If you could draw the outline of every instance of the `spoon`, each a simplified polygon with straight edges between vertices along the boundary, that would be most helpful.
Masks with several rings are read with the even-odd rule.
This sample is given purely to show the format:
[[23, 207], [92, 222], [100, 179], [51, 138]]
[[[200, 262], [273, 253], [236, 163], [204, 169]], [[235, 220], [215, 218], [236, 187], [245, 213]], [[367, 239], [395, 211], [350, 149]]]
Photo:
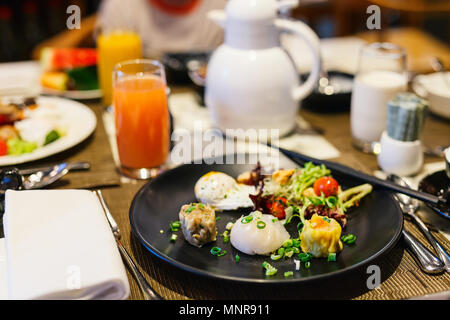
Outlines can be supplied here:
[[[416, 212], [419, 207], [419, 201], [411, 198], [402, 194], [396, 194], [396, 196], [399, 201], [404, 212], [405, 213], [412, 218], [422, 232], [426, 237], [438, 255], [440, 260], [444, 263], [444, 269], [448, 272], [450, 272], [450, 257], [443, 247], [436, 239], [432, 234], [424, 222], [420, 218], [416, 213]], [[403, 179], [396, 175], [390, 174], [387, 179], [389, 180], [406, 187], [409, 187], [407, 183]]]
[[60, 179], [69, 172], [69, 169], [67, 163], [63, 163], [50, 168], [45, 170], [39, 171], [31, 175], [23, 180], [23, 189], [28, 190], [37, 189], [45, 187], [55, 182]]
[[445, 266], [441, 260], [440, 260], [429, 250], [416, 238], [411, 234], [404, 229], [402, 232], [404, 240], [408, 246], [414, 257], [418, 263], [420, 268], [426, 273], [433, 274], [439, 273], [439, 272], [443, 271]]

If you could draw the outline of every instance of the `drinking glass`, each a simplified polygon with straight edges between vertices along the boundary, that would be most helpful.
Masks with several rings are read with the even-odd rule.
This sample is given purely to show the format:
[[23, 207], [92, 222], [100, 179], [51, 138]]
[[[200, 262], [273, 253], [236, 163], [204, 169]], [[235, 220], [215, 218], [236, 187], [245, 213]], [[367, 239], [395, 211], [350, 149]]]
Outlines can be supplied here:
[[112, 79], [112, 73], [115, 65], [122, 61], [133, 59], [138, 59], [142, 58], [142, 43], [138, 34], [132, 31], [116, 30], [105, 31], [100, 32], [97, 38], [98, 60], [98, 68], [99, 82], [102, 93], [102, 101], [105, 106], [111, 105], [112, 99], [112, 92], [113, 88]]
[[407, 90], [406, 57], [406, 53], [404, 49], [396, 45], [389, 43], [374, 43], [363, 46], [360, 53], [358, 69], [354, 82], [353, 87], [351, 103], [351, 129], [353, 145], [364, 152], [373, 153], [377, 153], [378, 142], [386, 126], [387, 108], [387, 102], [396, 96], [396, 94]]
[[163, 66], [159, 61], [138, 59], [126, 61], [116, 65], [113, 74], [113, 102], [115, 118], [117, 146], [120, 162], [120, 170], [126, 176], [137, 179], [146, 179], [156, 176], [163, 168], [169, 153], [170, 135], [170, 123], [166, 89], [166, 80]]

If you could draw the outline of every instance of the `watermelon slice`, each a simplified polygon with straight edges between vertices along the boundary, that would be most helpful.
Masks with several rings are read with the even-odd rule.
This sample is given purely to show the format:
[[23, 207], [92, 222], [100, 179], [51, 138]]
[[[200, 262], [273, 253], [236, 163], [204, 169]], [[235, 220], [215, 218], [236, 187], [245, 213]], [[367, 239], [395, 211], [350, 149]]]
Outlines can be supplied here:
[[58, 71], [76, 68], [92, 66], [97, 64], [97, 50], [88, 48], [44, 48], [41, 53], [41, 62], [43, 69], [48, 71], [52, 70], [54, 71]]

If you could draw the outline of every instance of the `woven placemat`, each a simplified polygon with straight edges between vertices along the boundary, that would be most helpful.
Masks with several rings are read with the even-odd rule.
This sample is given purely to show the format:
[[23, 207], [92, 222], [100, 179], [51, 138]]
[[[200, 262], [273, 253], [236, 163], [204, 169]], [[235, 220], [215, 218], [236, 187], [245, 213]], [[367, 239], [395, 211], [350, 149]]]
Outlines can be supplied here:
[[[154, 289], [166, 299], [218, 299], [222, 300], [233, 299], [405, 299], [450, 290], [450, 275], [446, 273], [435, 275], [424, 274], [419, 268], [409, 253], [404, 248], [402, 240], [389, 252], [372, 263], [380, 267], [382, 284], [376, 289], [368, 290], [367, 283], [369, 276], [366, 266], [345, 275], [328, 280], [305, 285], [244, 285], [226, 281], [221, 281], [200, 276], [178, 269], [156, 257], [144, 248], [131, 233], [129, 221], [129, 210], [133, 197], [144, 183], [140, 182], [132, 184], [125, 184], [118, 188], [107, 188], [103, 193], [112, 213], [116, 219], [123, 234], [123, 242], [127, 249], [144, 272]], [[411, 222], [405, 220], [405, 229], [420, 239], [431, 251], [432, 249], [424, 237]], [[140, 291], [134, 279], [129, 275], [131, 291], [130, 299], [143, 299]], [[449, 250], [450, 244], [442, 234], [435, 233], [436, 238]]]

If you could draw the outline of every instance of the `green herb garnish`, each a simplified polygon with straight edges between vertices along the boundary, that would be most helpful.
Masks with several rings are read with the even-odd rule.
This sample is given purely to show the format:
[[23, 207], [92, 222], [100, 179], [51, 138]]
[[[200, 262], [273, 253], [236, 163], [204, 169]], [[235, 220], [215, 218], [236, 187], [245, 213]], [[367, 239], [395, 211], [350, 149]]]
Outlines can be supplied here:
[[195, 205], [192, 205], [188, 208], [187, 208], [185, 212], [188, 213], [190, 213], [197, 208], [196, 207]]
[[241, 219], [241, 223], [246, 224], [250, 223], [253, 219], [253, 216], [251, 215], [247, 215], [249, 216], [246, 216]]
[[170, 228], [172, 232], [176, 232], [179, 231], [179, 230], [181, 226], [181, 225], [180, 221], [175, 221], [170, 223]]
[[264, 261], [262, 265], [262, 266], [265, 270], [265, 275], [267, 276], [271, 276], [276, 274], [277, 273], [277, 269], [270, 265], [268, 262]]
[[257, 224], [257, 228], [260, 229], [264, 229], [266, 227], [266, 223], [263, 221], [258, 221]]
[[352, 234], [349, 234], [341, 237], [342, 242], [343, 242], [350, 245], [350, 244], [354, 244], [356, 240], [356, 236]]
[[60, 134], [55, 130], [51, 130], [46, 136], [44, 144], [45, 145], [49, 144], [59, 139], [60, 138]]
[[329, 253], [328, 257], [328, 261], [331, 262], [336, 261], [336, 253]]

